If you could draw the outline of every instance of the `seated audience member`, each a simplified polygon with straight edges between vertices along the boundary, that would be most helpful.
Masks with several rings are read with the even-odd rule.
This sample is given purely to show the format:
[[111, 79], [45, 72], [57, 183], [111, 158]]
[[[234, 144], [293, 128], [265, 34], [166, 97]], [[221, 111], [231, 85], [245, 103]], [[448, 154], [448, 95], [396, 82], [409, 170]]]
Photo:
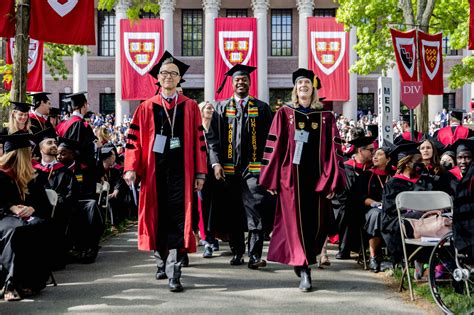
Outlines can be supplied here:
[[79, 185], [73, 173], [64, 165], [57, 161], [57, 136], [53, 128], [49, 128], [35, 134], [35, 141], [39, 147], [39, 151], [41, 155], [41, 162], [32, 163], [38, 174], [38, 180], [43, 184], [45, 188], [54, 190], [58, 195], [58, 201], [52, 216], [51, 232], [53, 237], [53, 269], [63, 269], [66, 262], [67, 245], [66, 247], [66, 232], [74, 209], [77, 205], [79, 194]]
[[372, 159], [373, 163], [373, 167], [362, 174], [359, 179], [358, 184], [355, 188], [355, 195], [360, 201], [356, 203], [363, 209], [362, 216], [362, 227], [369, 238], [369, 244], [370, 258], [369, 267], [372, 272], [376, 272], [380, 271], [380, 267], [381, 257], [380, 252], [383, 242], [381, 233], [382, 227], [382, 193], [385, 185], [391, 176], [390, 171], [391, 167], [389, 154], [390, 150], [387, 146], [377, 149]]
[[15, 301], [30, 295], [44, 288], [49, 277], [48, 232], [48, 220], [51, 216], [52, 207], [48, 200], [44, 187], [36, 179], [36, 175], [32, 166], [31, 151], [31, 134], [25, 133], [3, 136], [5, 153], [0, 159], [0, 253], [0, 283], [3, 288], [4, 300], [9, 301]]
[[445, 170], [449, 171], [455, 167], [456, 165], [456, 156], [455, 152], [451, 151], [445, 151], [441, 156], [440, 160], [440, 164], [443, 166]]
[[11, 102], [12, 106], [9, 116], [9, 120], [6, 129], [5, 127], [2, 133], [8, 134], [12, 134], [19, 131], [24, 132], [30, 132], [30, 128], [31, 124], [29, 117], [29, 113], [30, 109], [33, 105], [32, 104], [17, 102]]

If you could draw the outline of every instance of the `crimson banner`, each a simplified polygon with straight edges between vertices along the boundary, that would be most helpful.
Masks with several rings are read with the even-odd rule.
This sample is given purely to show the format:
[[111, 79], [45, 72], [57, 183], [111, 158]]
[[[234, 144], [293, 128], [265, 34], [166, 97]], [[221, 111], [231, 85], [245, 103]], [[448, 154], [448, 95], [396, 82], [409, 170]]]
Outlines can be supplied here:
[[417, 74], [417, 70], [416, 37], [416, 29], [406, 32], [401, 32], [394, 29], [390, 29], [395, 53], [396, 60], [398, 67], [401, 81], [418, 81]]
[[[30, 39], [28, 60], [27, 77], [27, 84], [26, 88], [27, 92], [43, 92], [43, 42], [34, 39]], [[11, 38], [7, 40], [6, 59], [6, 64], [13, 64], [14, 55], [15, 51], [15, 38]], [[11, 82], [4, 84], [5, 89], [10, 90], [11, 88]]]
[[14, 10], [15, 0], [2, 0], [0, 3], [0, 37], [6, 38], [10, 38], [15, 36], [15, 8]]
[[308, 61], [308, 65], [309, 69], [313, 70], [320, 79], [322, 87], [318, 92], [319, 97], [325, 97], [327, 101], [347, 101], [349, 97], [349, 37], [347, 32], [344, 32], [344, 25], [336, 22], [335, 18], [331, 17], [308, 17], [308, 56], [311, 56]]
[[474, 0], [470, 0], [470, 10], [469, 29], [469, 44], [468, 49], [470, 50], [474, 50]]
[[435, 95], [443, 95], [444, 90], [443, 87], [443, 70], [442, 47], [442, 33], [432, 35], [419, 31], [418, 34], [418, 42], [419, 56], [421, 64], [421, 78], [423, 82], [423, 92], [426, 96], [428, 94]]
[[158, 81], [150, 75], [148, 73], [159, 60], [163, 53], [163, 20], [159, 19], [143, 19], [132, 24], [130, 20], [125, 19], [120, 21], [120, 26], [121, 32], [120, 36], [121, 42], [121, 67], [122, 89], [122, 99], [127, 100], [145, 100], [155, 95], [157, 88], [155, 84]]
[[[225, 73], [236, 64], [240, 64], [257, 67], [257, 26], [255, 18], [215, 18], [215, 88], [216, 92], [225, 76]], [[228, 80], [220, 93], [215, 95], [215, 100], [220, 100], [228, 98], [233, 95], [232, 80]], [[251, 83], [250, 90], [250, 95], [257, 97], [258, 86], [257, 85], [257, 76], [258, 68], [250, 74]]]
[[30, 21], [30, 36], [42, 41], [62, 44], [85, 45], [95, 45], [95, 29], [94, 31], [95, 19], [94, 0], [31, 0]]

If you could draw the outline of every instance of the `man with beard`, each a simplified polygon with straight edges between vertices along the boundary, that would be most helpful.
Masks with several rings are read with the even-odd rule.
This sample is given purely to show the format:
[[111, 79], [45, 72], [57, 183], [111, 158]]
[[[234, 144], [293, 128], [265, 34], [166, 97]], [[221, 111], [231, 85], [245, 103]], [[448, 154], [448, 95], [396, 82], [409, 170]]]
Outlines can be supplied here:
[[37, 170], [38, 178], [44, 185], [45, 189], [53, 189], [58, 195], [58, 202], [52, 215], [52, 229], [51, 229], [53, 244], [52, 252], [54, 269], [61, 269], [65, 266], [66, 248], [66, 231], [74, 209], [77, 205], [77, 201], [79, 196], [79, 187], [76, 179], [71, 171], [64, 165], [56, 160], [57, 154], [57, 136], [53, 128], [49, 128], [35, 134], [35, 141], [39, 147], [41, 158], [41, 162], [34, 163], [33, 167]]
[[250, 74], [257, 68], [238, 64], [227, 72], [224, 81], [217, 92], [219, 93], [225, 83], [226, 76], [231, 76], [234, 93], [231, 97], [218, 103], [214, 111], [208, 136], [209, 154], [210, 161], [216, 178], [221, 183], [215, 186], [213, 205], [211, 211], [211, 222], [218, 233], [229, 233], [229, 244], [233, 254], [230, 265], [241, 265], [244, 261], [245, 243], [244, 230], [248, 228], [248, 253], [249, 257], [248, 268], [255, 269], [266, 266], [266, 261], [261, 258], [264, 238], [263, 225], [262, 220], [267, 192], [258, 185], [262, 158], [267, 137], [272, 121], [272, 113], [269, 105], [249, 95], [250, 82]]
[[29, 113], [29, 116], [31, 124], [30, 129], [32, 132], [34, 134], [46, 129], [53, 127], [48, 118], [52, 106], [51, 102], [48, 97], [51, 93], [45, 92], [40, 92], [29, 95], [33, 97], [33, 111]]
[[193, 231], [192, 217], [193, 213], [193, 190], [198, 192], [202, 189], [207, 171], [206, 160], [206, 149], [200, 112], [197, 103], [184, 95], [178, 93], [176, 87], [189, 66], [181, 62], [166, 51], [160, 60], [149, 73], [158, 79], [161, 89], [157, 95], [141, 103], [135, 111], [127, 138], [124, 166], [124, 179], [130, 187], [138, 178], [141, 182], [138, 216], [138, 249], [146, 251], [153, 250], [157, 261], [156, 279], [169, 279], [168, 285], [171, 292], [182, 292], [183, 287], [180, 281], [183, 262], [186, 252], [196, 252], [196, 241]]

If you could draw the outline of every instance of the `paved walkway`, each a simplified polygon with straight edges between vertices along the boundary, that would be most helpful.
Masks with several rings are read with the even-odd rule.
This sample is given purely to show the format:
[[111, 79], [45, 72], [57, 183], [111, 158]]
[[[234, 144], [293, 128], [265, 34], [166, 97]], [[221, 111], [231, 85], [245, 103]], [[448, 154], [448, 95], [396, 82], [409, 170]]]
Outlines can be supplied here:
[[[397, 314], [423, 314], [415, 305], [405, 303], [382, 282], [381, 278], [363, 270], [353, 261], [337, 261], [332, 259], [332, 265], [324, 270], [313, 269], [313, 285], [316, 289], [310, 293], [303, 293], [298, 290], [299, 279], [294, 275], [292, 268], [283, 265], [271, 263], [264, 269], [258, 271], [250, 270], [245, 266], [231, 267], [228, 263], [230, 258], [225, 251], [227, 247], [222, 245], [217, 257], [209, 259], [202, 259], [202, 246], [198, 253], [190, 255], [190, 267], [184, 269], [182, 281], [186, 291], [182, 293], [170, 293], [167, 288], [167, 280], [154, 280], [155, 268], [154, 260], [150, 254], [136, 250], [136, 226], [127, 232], [105, 241], [95, 264], [89, 265], [69, 265], [65, 270], [54, 273], [58, 282], [58, 287], [48, 287], [32, 300], [24, 300], [20, 302], [0, 302], [0, 314], [58, 314], [63, 313], [110, 314], [114, 313], [131, 314], [187, 314], [191, 313], [208, 314]], [[334, 257], [334, 252], [330, 251], [330, 257]]]

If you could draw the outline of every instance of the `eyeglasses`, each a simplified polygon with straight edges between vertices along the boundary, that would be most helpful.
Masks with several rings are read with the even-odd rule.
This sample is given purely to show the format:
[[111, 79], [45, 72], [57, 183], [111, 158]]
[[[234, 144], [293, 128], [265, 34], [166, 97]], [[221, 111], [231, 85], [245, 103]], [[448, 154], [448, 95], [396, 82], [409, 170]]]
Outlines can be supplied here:
[[178, 72], [174, 71], [169, 72], [167, 71], [161, 71], [160, 74], [162, 77], [166, 77], [171, 76], [172, 78], [176, 78], [179, 74]]
[[371, 152], [372, 154], [374, 152], [375, 148], [363, 148], [363, 149]]

